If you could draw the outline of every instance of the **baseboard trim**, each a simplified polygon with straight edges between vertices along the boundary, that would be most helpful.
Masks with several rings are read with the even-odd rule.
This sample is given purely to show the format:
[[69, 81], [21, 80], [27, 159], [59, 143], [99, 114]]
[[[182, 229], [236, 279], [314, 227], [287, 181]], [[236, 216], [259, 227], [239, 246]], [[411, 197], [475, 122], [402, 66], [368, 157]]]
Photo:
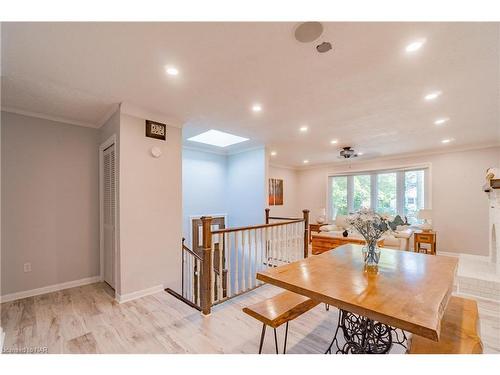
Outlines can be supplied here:
[[0, 353], [3, 353], [3, 349], [4, 345], [5, 334], [2, 327], [0, 327]]
[[48, 293], [66, 289], [80, 286], [95, 283], [101, 281], [100, 276], [94, 276], [81, 279], [58, 284], [55, 284], [43, 287], [25, 291], [8, 294], [0, 297], [0, 303], [8, 302], [16, 300], [35, 296]]
[[458, 257], [464, 259], [468, 259], [485, 262], [489, 262], [491, 257], [482, 255], [477, 255], [462, 253], [458, 253], [442, 251], [437, 250], [437, 255], [441, 255], [454, 257]]
[[451, 252], [439, 251], [439, 250], [435, 253], [438, 255], [448, 256], [455, 257], [460, 257], [460, 253], [455, 253]]
[[164, 286], [162, 285], [158, 285], [153, 287], [141, 290], [134, 292], [128, 293], [121, 295], [117, 293], [116, 294], [115, 298], [118, 303], [123, 303], [127, 302], [143, 297], [160, 292], [164, 292]]

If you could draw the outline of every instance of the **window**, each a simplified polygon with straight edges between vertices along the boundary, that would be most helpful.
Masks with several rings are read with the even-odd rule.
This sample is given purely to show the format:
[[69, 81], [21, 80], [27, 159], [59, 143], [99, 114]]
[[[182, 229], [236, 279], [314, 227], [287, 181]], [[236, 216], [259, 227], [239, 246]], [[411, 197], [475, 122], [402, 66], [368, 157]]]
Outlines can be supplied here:
[[391, 173], [382, 173], [377, 175], [377, 202], [376, 211], [380, 213], [385, 213], [391, 215], [397, 215], [397, 177], [395, 172]]
[[329, 217], [334, 220], [337, 215], [346, 215], [364, 208], [370, 208], [380, 213], [388, 214], [392, 216], [399, 215], [407, 218], [409, 223], [414, 224], [419, 223], [417, 217], [418, 211], [426, 207], [425, 198], [427, 168], [407, 169], [383, 171], [376, 171], [329, 177]]
[[416, 170], [414, 171], [406, 171], [405, 174], [404, 201], [404, 214], [408, 219], [410, 223], [414, 224], [418, 223], [417, 214], [419, 210], [425, 208], [424, 195], [424, 170]]
[[347, 206], [347, 176], [342, 176], [338, 177], [333, 177], [331, 180], [331, 194], [330, 198], [331, 202], [330, 206], [331, 218], [334, 218], [338, 215], [347, 215], [348, 211]]
[[353, 178], [353, 210], [357, 211], [363, 208], [367, 209], [371, 208], [371, 185], [370, 181], [371, 179], [370, 175], [354, 175]]

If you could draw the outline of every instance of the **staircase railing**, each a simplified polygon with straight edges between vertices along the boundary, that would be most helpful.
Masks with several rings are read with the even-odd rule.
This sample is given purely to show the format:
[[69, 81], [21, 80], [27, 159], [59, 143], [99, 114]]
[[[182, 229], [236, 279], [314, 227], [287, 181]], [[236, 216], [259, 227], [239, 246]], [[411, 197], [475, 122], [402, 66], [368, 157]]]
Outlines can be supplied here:
[[203, 249], [203, 271], [201, 275], [201, 303], [202, 313], [206, 315], [210, 313], [212, 306], [249, 291], [263, 284], [256, 279], [256, 273], [268, 267], [275, 267], [307, 257], [308, 253], [308, 224], [309, 210], [303, 210], [303, 218], [279, 218], [279, 222], [268, 222], [272, 219], [266, 211], [266, 224], [242, 227], [211, 230], [211, 217], [202, 217]]
[[256, 279], [256, 273], [267, 268], [293, 262], [308, 257], [308, 234], [309, 210], [303, 210], [303, 218], [270, 217], [269, 209], [266, 209], [266, 224], [259, 225], [212, 230], [212, 218], [208, 216], [202, 217], [202, 249], [194, 252], [182, 243], [182, 290], [181, 295], [170, 289], [166, 291], [191, 306], [201, 311], [205, 315], [210, 314], [212, 306], [220, 303], [249, 291], [263, 284]]

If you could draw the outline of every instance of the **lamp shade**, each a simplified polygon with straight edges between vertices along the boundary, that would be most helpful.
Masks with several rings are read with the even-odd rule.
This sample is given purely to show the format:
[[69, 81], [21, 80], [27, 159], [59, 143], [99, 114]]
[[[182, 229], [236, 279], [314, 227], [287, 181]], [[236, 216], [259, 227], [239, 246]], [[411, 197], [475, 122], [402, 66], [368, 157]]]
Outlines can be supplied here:
[[423, 220], [427, 220], [432, 219], [432, 210], [430, 209], [420, 209], [418, 213], [418, 218]]

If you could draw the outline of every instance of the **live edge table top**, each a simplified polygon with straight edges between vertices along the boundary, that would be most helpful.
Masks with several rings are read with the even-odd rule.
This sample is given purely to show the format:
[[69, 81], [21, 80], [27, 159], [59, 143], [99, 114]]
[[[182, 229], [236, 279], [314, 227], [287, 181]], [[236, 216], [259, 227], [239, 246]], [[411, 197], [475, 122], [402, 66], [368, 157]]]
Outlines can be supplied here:
[[312, 256], [306, 259], [257, 273], [257, 279], [311, 298], [318, 301], [352, 312], [394, 327], [437, 341], [439, 337], [441, 319], [451, 294], [458, 264], [458, 260], [452, 257], [425, 254], [382, 248], [378, 274], [365, 273], [361, 245], [347, 244], [319, 255]]

